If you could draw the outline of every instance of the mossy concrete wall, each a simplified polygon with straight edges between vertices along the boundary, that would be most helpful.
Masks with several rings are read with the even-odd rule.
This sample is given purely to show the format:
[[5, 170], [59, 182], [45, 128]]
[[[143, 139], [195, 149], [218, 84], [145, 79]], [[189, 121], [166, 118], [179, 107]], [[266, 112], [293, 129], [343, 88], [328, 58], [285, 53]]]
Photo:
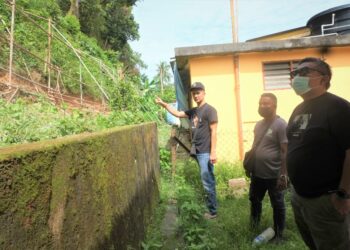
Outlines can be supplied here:
[[144, 237], [146, 226], [158, 201], [159, 195], [159, 161], [156, 124], [151, 123], [140, 125], [117, 128], [98, 133], [77, 135], [64, 138], [36, 143], [18, 145], [0, 149], [0, 249], [128, 249], [140, 249], [140, 243]]

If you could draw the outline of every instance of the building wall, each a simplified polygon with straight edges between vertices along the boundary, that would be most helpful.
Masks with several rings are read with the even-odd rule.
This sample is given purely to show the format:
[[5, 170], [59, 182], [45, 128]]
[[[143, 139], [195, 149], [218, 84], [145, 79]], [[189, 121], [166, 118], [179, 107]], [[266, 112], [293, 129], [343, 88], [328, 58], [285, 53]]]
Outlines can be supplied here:
[[[219, 57], [209, 57], [192, 59], [190, 62], [191, 82], [200, 81], [206, 86], [206, 101], [217, 109], [219, 122], [218, 127], [217, 155], [219, 161], [231, 161], [238, 158], [238, 150], [237, 118], [234, 88], [234, 75], [233, 56], [223, 56]], [[192, 103], [193, 107], [197, 105]]]
[[350, 55], [350, 47], [345, 48], [334, 48], [330, 50], [330, 53], [325, 56], [327, 62], [331, 65], [333, 74], [331, 82], [331, 86], [329, 92], [336, 94], [349, 101], [350, 101], [350, 59], [349, 61]]
[[[296, 105], [302, 102], [302, 98], [296, 95], [291, 88], [280, 90], [271, 90], [265, 91], [263, 81], [263, 70], [262, 66], [264, 62], [299, 60], [306, 57], [322, 57], [318, 49], [304, 49], [302, 50], [296, 50], [258, 53], [244, 54], [240, 55], [240, 74], [241, 96], [242, 117], [243, 127], [244, 147], [246, 151], [251, 147], [253, 136], [253, 129], [256, 122], [262, 118], [257, 113], [259, 97], [262, 93], [267, 92], [274, 93], [278, 99], [278, 104], [277, 113], [287, 121]], [[333, 77], [329, 91], [350, 101], [350, 88], [349, 81], [345, 79], [350, 79], [350, 62], [347, 58], [350, 56], [350, 48], [332, 48], [328, 54], [323, 55], [326, 61], [331, 65], [333, 73]]]
[[[330, 49], [327, 54], [321, 54], [320, 49], [303, 49], [284, 51], [273, 51], [243, 54], [239, 55], [239, 74], [240, 94], [241, 98], [240, 102], [241, 106], [244, 148], [245, 151], [251, 147], [253, 136], [253, 129], [257, 121], [261, 119], [257, 112], [260, 95], [265, 92], [272, 92], [278, 97], [278, 104], [277, 113], [287, 121], [296, 105], [302, 102], [302, 98], [296, 95], [291, 88], [280, 90], [271, 90], [265, 91], [263, 81], [263, 62], [299, 60], [305, 57], [324, 57], [332, 67], [333, 75], [329, 92], [336, 94], [350, 101], [350, 59], [350, 47], [339, 47]], [[190, 60], [190, 64], [191, 82], [200, 81], [205, 84], [207, 96], [206, 97], [207, 102], [217, 108], [219, 117], [218, 136], [218, 144], [217, 148], [219, 161], [229, 161], [233, 162], [239, 159], [239, 149], [236, 105], [235, 96], [234, 75], [233, 56], [215, 56], [211, 57], [195, 58]]]

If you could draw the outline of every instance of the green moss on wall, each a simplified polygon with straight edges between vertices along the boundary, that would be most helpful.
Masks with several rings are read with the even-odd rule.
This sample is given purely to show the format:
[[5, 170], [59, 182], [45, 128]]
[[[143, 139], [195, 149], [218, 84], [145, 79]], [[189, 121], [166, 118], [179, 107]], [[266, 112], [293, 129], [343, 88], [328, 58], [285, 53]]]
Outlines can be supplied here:
[[108, 130], [100, 133], [72, 136], [61, 139], [6, 148], [0, 155], [0, 223], [0, 248], [15, 248], [19, 249], [30, 248], [81, 249], [98, 248], [102, 249], [109, 248], [126, 249], [127, 244], [139, 249], [140, 241], [144, 235], [145, 224], [148, 220], [144, 215], [150, 216], [158, 198], [159, 178], [159, 166], [156, 124], [144, 124], [137, 126], [130, 126]]

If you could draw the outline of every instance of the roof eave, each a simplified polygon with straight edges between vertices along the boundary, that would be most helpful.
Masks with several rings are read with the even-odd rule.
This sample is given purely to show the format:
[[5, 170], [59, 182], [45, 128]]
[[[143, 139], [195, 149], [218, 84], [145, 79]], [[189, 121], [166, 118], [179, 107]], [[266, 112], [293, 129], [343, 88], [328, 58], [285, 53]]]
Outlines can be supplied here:
[[338, 47], [350, 45], [350, 35], [331, 35], [333, 36], [328, 36], [306, 37], [302, 38], [281, 40], [271, 41], [257, 41], [237, 43], [220, 44], [188, 47], [183, 47], [175, 48], [175, 58], [185, 57], [189, 58], [192, 57], [211, 56], [216, 55], [237, 54], [257, 52], [262, 52], [283, 50], [298, 49], [310, 48], [329, 47]]

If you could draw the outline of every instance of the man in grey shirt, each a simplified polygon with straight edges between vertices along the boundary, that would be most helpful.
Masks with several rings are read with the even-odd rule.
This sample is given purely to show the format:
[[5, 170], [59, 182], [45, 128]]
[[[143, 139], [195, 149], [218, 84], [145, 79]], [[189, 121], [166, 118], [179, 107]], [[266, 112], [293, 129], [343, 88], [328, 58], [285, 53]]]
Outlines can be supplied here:
[[251, 203], [251, 224], [254, 228], [259, 224], [262, 211], [262, 202], [267, 190], [269, 195], [273, 211], [274, 229], [276, 233], [276, 240], [280, 240], [285, 226], [285, 212], [284, 195], [282, 191], [287, 187], [286, 155], [287, 148], [286, 123], [283, 119], [276, 115], [277, 101], [276, 96], [271, 93], [265, 93], [261, 95], [259, 103], [259, 113], [264, 119], [257, 123], [254, 130], [254, 138], [253, 147], [259, 140], [260, 142], [255, 151], [255, 166], [251, 176], [251, 181], [249, 193], [249, 199]]

